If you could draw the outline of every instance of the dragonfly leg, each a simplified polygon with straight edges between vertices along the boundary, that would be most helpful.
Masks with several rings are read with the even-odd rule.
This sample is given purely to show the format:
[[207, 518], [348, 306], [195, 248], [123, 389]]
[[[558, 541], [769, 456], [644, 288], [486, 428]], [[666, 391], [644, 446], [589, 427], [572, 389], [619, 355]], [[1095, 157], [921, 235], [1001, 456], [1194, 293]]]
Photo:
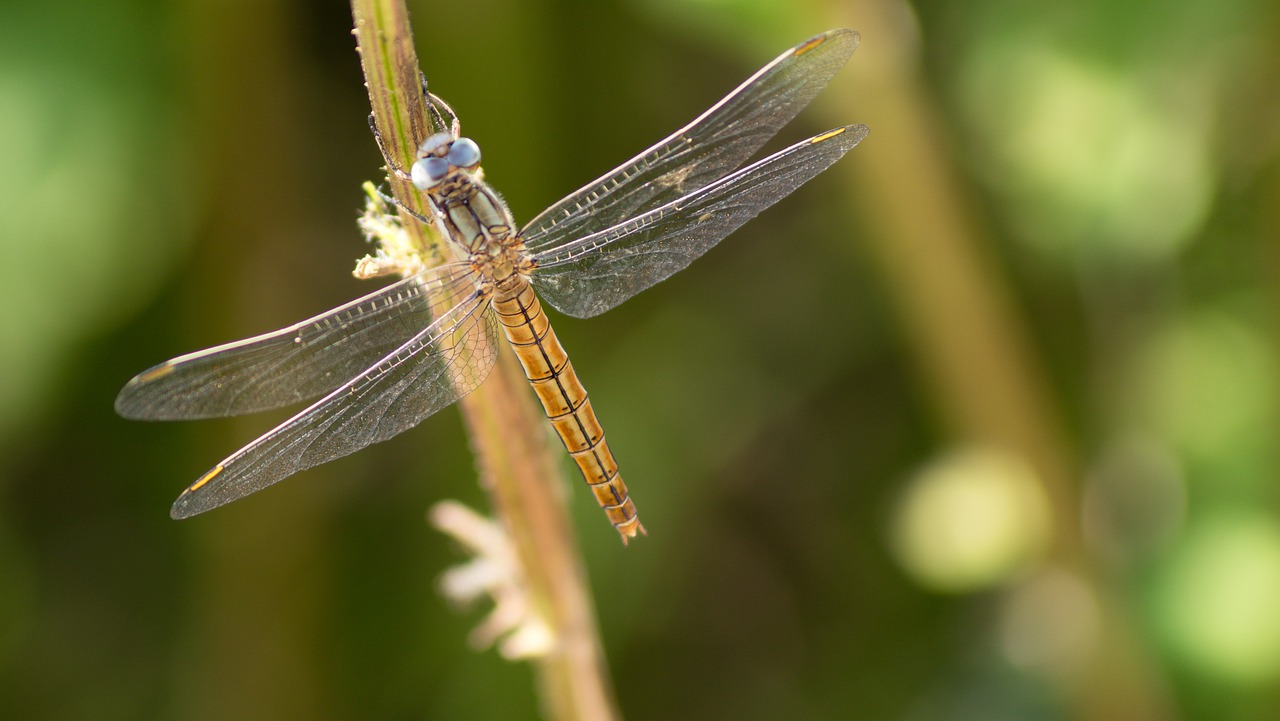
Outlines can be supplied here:
[[423, 95], [427, 99], [429, 114], [433, 124], [433, 130], [442, 132], [446, 127], [454, 139], [460, 138], [460, 122], [455, 111], [442, 99], [428, 91], [427, 81], [424, 74], [421, 78]]
[[[460, 123], [455, 112], [445, 101], [429, 92], [427, 78], [420, 72], [421, 91], [427, 102], [429, 119], [433, 131], [442, 131], [447, 127], [453, 138], [457, 139], [460, 135]], [[370, 113], [368, 122], [371, 131], [388, 169], [397, 177], [408, 182], [412, 177], [396, 163], [387, 152], [382, 136], [377, 127], [374, 113]]]
[[382, 137], [377, 127], [374, 113], [369, 113], [369, 126], [379, 150], [383, 157], [387, 168], [395, 177], [405, 181], [411, 182], [411, 175], [398, 166], [388, 153]]
[[[377, 128], [374, 113], [369, 114], [369, 126], [378, 147], [383, 156], [387, 168], [396, 178], [412, 183], [410, 174], [402, 170], [394, 161], [387, 152], [381, 135]], [[392, 196], [383, 192], [380, 187], [374, 190], [382, 200], [392, 206], [405, 211], [420, 222], [429, 225], [433, 224], [432, 219], [419, 213], [408, 207]]]
[[393, 196], [382, 191], [381, 186], [374, 189], [379, 198], [384, 202], [407, 213], [423, 224], [432, 225], [434, 221], [429, 217], [419, 213], [404, 204]]

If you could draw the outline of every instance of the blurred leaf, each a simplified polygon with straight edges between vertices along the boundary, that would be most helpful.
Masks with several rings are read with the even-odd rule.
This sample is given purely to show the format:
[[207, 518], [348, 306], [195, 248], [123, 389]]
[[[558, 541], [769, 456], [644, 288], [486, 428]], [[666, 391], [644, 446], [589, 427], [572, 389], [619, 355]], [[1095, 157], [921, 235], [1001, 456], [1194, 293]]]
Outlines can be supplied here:
[[1211, 6], [1189, 0], [1167, 3], [1143, 0], [1120, 3], [1093, 2], [1046, 9], [998, 0], [973, 5], [973, 29], [961, 63], [955, 65], [961, 104], [980, 144], [973, 165], [999, 195], [1020, 237], [1064, 259], [1086, 256], [1143, 263], [1170, 259], [1193, 239], [1204, 224], [1220, 170], [1215, 143], [1223, 87], [1236, 78], [1228, 63], [1238, 56], [1237, 44], [1254, 0], [1237, 0]]
[[[143, 302], [159, 283], [163, 271], [184, 248], [186, 238], [185, 211], [178, 201], [185, 169], [164, 98], [163, 62], [137, 49], [163, 50], [151, 41], [163, 28], [163, 16], [139, 12], [146, 3], [115, 0], [97, 5], [37, 4], [6, 18], [0, 42], [0, 104], [7, 109], [0, 121], [0, 152], [8, 171], [0, 176], [0, 283], [10, 301], [0, 305], [0, 356], [6, 381], [0, 384], [0, 439], [50, 391], [68, 354], [88, 335], [100, 331]], [[57, 26], [58, 33], [46, 37], [40, 30]]]
[[1252, 685], [1280, 678], [1280, 618], [1274, 611], [1280, 604], [1280, 525], [1273, 516], [1251, 511], [1223, 512], [1195, 527], [1156, 585], [1153, 600], [1158, 624], [1166, 642], [1182, 661], [1223, 680]]
[[1276, 418], [1277, 364], [1266, 340], [1253, 328], [1222, 312], [1202, 311], [1180, 319], [1151, 340], [1135, 379], [1144, 404], [1146, 419], [1183, 452], [1218, 474], [1238, 466], [1242, 459], [1254, 459], [1272, 444]]

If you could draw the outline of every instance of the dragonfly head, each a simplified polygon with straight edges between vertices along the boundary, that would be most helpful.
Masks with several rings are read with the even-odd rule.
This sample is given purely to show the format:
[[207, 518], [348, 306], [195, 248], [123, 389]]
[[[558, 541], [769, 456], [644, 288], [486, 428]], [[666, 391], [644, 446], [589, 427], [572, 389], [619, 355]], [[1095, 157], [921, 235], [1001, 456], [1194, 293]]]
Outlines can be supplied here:
[[469, 138], [455, 138], [449, 133], [437, 133], [427, 138], [419, 147], [418, 159], [411, 168], [412, 183], [420, 190], [427, 190], [440, 184], [449, 173], [458, 169], [473, 170], [478, 167], [480, 160], [480, 151], [478, 145]]

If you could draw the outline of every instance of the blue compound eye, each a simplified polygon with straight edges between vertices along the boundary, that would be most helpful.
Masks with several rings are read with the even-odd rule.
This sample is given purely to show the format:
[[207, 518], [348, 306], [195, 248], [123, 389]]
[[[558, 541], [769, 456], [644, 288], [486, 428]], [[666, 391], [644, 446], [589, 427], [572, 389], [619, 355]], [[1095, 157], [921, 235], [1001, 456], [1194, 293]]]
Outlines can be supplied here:
[[438, 185], [448, 173], [450, 163], [446, 158], [438, 157], [427, 157], [418, 161], [412, 166], [410, 175], [413, 183], [421, 191]]
[[452, 135], [448, 133], [437, 133], [430, 136], [423, 141], [419, 147], [418, 152], [418, 158], [424, 158], [433, 155], [443, 154], [438, 151], [453, 141]]
[[448, 153], [448, 161], [454, 166], [468, 168], [477, 165], [480, 161], [480, 150], [477, 144], [469, 138], [460, 138], [454, 141]]

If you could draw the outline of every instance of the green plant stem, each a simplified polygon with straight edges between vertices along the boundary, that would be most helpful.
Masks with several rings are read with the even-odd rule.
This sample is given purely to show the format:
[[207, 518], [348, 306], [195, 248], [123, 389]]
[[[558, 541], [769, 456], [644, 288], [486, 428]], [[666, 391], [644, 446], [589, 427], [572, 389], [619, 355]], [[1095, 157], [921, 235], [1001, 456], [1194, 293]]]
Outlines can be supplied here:
[[[563, 490], [567, 485], [547, 435], [544, 418], [512, 353], [502, 351], [490, 377], [460, 404], [485, 489], [516, 550], [532, 609], [552, 631], [553, 643], [550, 652], [533, 660], [545, 717], [558, 721], [607, 721], [618, 718], [581, 559], [565, 508]], [[355, 31], [375, 120], [388, 156], [405, 169], [413, 162], [417, 145], [430, 131], [407, 10], [402, 0], [352, 0]], [[406, 230], [425, 247], [449, 259], [449, 248], [432, 237], [423, 225], [401, 210]], [[411, 185], [392, 174], [389, 179], [393, 195], [406, 206], [425, 215], [423, 202]]]

